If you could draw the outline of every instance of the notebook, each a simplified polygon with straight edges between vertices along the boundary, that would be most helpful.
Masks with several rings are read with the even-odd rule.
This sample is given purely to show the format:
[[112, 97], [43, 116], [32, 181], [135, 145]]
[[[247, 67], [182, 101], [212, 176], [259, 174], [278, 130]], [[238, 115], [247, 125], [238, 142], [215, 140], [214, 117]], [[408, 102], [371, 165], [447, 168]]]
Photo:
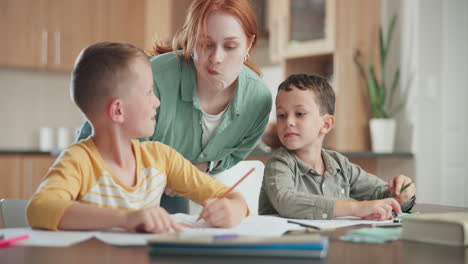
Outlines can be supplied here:
[[327, 255], [328, 245], [328, 238], [318, 234], [314, 234], [299, 236], [287, 236], [275, 238], [271, 238], [248, 236], [240, 236], [228, 234], [187, 238], [181, 238], [174, 234], [168, 234], [149, 241], [150, 251], [150, 255], [175, 255], [179, 256], [183, 255], [196, 256], [244, 256], [302, 258], [322, 258]]

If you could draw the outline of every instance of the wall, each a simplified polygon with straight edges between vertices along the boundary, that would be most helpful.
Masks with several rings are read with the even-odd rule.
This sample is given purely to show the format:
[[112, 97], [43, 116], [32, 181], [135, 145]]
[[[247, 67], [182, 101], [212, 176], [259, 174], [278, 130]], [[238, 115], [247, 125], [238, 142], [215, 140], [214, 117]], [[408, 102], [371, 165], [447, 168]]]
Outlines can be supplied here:
[[73, 131], [83, 123], [83, 118], [72, 102], [69, 95], [69, 74], [64, 73], [36, 72], [0, 68], [0, 121], [1, 127], [0, 146], [0, 150], [38, 150], [39, 127], [46, 126], [54, 128], [62, 127], [66, 127]]
[[468, 165], [465, 160], [468, 155], [468, 141], [464, 140], [468, 132], [468, 89], [467, 75], [468, 71], [468, 2], [463, 0], [440, 1], [436, 0], [416, 0], [406, 1], [384, 0], [382, 12], [383, 24], [387, 24], [393, 13], [397, 12], [400, 16], [399, 25], [396, 34], [395, 53], [391, 64], [400, 66], [402, 70], [401, 86], [413, 78], [410, 87], [407, 107], [397, 117], [398, 126], [396, 150], [408, 150], [414, 153], [418, 202], [443, 204], [461, 206], [468, 206], [468, 192], [464, 191], [468, 183]]

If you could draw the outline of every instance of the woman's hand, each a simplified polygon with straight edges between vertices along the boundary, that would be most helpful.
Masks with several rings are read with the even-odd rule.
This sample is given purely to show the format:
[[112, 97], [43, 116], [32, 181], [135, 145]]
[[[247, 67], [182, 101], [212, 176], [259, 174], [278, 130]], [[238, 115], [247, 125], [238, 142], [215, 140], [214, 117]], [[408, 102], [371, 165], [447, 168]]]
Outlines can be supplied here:
[[171, 189], [167, 187], [166, 187], [164, 191], [164, 192], [167, 196], [174, 197], [178, 194]]
[[194, 163], [193, 165], [199, 169], [200, 171], [206, 173], [206, 172], [208, 168], [208, 162], [201, 162], [199, 163]]
[[[412, 179], [407, 176], [403, 175], [399, 175], [390, 180], [388, 184], [390, 192], [395, 195], [395, 199], [397, 200], [399, 204], [403, 204], [412, 198], [416, 193], [416, 189]], [[401, 189], [408, 185], [409, 184], [410, 184], [406, 189], [401, 192]]]

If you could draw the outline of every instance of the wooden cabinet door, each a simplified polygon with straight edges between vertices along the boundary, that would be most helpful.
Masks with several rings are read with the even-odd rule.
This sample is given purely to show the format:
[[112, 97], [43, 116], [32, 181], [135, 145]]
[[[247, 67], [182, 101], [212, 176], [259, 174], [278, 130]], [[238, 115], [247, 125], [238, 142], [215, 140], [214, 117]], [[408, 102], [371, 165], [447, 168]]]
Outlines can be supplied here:
[[18, 155], [2, 155], [0, 158], [0, 199], [4, 198], [15, 199], [22, 199], [22, 193], [23, 180], [22, 173], [22, 157]]
[[53, 164], [57, 157], [51, 156], [46, 156], [40, 155], [32, 156], [24, 156], [22, 162], [23, 172], [24, 178], [22, 187], [23, 189], [23, 199], [30, 199], [32, 195], [37, 189], [40, 183], [41, 183], [49, 169]]
[[39, 68], [43, 67], [47, 64], [48, 48], [48, 31], [46, 26], [45, 3], [46, 0], [2, 0], [0, 9], [2, 9], [0, 19], [4, 32], [2, 35], [2, 47], [0, 51], [1, 58], [0, 65], [7, 65], [12, 67], [33, 68]]
[[74, 62], [80, 51], [84, 48], [96, 42], [105, 40], [106, 32], [105, 13], [107, 0], [48, 0], [48, 28], [50, 32], [49, 59], [48, 68], [52, 70], [69, 71], [73, 68]]
[[106, 41], [119, 42], [126, 42], [134, 45], [137, 47], [144, 49], [145, 47], [145, 12], [146, 12], [144, 0], [108, 0], [105, 14], [106, 36]]

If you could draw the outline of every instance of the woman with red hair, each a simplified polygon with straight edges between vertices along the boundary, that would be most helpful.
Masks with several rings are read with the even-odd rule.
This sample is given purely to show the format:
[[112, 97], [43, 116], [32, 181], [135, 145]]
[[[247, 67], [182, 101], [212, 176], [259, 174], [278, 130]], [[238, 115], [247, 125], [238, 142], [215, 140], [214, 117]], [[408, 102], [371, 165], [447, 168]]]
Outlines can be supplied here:
[[[194, 0], [189, 7], [184, 25], [176, 33], [171, 47], [155, 44], [151, 60], [153, 71], [155, 94], [160, 98], [161, 104], [156, 116], [157, 124], [153, 136], [144, 140], [160, 141], [174, 148], [198, 167], [201, 171], [216, 174], [232, 167], [245, 158], [255, 146], [262, 135], [267, 124], [272, 104], [271, 93], [261, 78], [259, 70], [249, 59], [249, 53], [255, 46], [258, 33], [256, 19], [253, 7], [249, 0]], [[188, 211], [188, 200], [174, 201], [174, 198], [163, 197], [161, 204], [171, 213]], [[85, 125], [82, 129], [80, 139], [92, 133], [90, 127]], [[167, 189], [166, 194], [173, 196], [172, 191]]]

